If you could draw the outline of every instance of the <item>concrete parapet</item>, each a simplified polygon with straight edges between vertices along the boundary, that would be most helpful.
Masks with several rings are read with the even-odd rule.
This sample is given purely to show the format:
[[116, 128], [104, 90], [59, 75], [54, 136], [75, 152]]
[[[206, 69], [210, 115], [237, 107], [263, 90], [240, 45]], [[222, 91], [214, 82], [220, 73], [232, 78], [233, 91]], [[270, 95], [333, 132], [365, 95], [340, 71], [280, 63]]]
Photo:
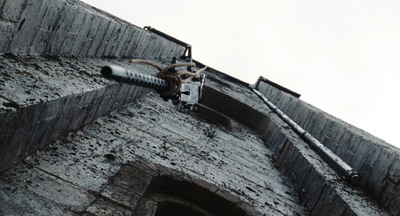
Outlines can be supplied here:
[[368, 133], [326, 113], [311, 105], [287, 93], [281, 91], [265, 82], [260, 80], [256, 88], [261, 92], [272, 102], [297, 123], [330, 149], [347, 163], [360, 173], [362, 188], [383, 206], [389, 209], [391, 213], [395, 215], [399, 214], [400, 199], [398, 197], [400, 189], [400, 151], [399, 149]]
[[165, 58], [179, 57], [184, 54], [185, 47], [170, 41], [157, 35], [131, 24], [76, 0], [5, 0], [0, 6], [2, 6], [0, 17], [0, 29], [2, 33], [0, 37], [0, 53], [12, 53], [18, 55], [42, 55], [76, 57], [108, 57]]

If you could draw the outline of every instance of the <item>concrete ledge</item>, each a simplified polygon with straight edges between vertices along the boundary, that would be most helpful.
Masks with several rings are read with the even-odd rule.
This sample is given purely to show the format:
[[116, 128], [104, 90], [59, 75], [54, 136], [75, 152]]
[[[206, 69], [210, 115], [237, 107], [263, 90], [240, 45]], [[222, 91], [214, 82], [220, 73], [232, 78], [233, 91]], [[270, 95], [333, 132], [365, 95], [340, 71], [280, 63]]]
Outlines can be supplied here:
[[225, 128], [229, 131], [231, 131], [234, 129], [233, 126], [232, 122], [230, 118], [206, 106], [200, 105], [202, 104], [197, 104], [197, 108], [196, 113], [208, 121], [213, 123], [217, 125], [223, 126]]
[[266, 97], [297, 123], [330, 149], [347, 163], [359, 172], [361, 177], [361, 184], [362, 188], [383, 206], [389, 209], [391, 213], [395, 215], [399, 214], [400, 199], [397, 197], [400, 193], [400, 151], [399, 149], [372, 135], [347, 123], [324, 112], [311, 105], [304, 102], [264, 82], [260, 82], [258, 86], [258, 90], [263, 93]]
[[73, 0], [4, 0], [0, 5], [2, 8], [0, 16], [0, 29], [2, 33], [0, 37], [0, 53], [11, 53], [19, 55], [43, 55], [77, 57], [127, 57], [144, 58], [179, 57], [184, 54], [185, 47], [168, 40], [113, 16], [105, 12], [96, 9], [79, 1]]
[[0, 123], [1, 129], [0, 138], [0, 171], [11, 167], [14, 163], [73, 131], [77, 130], [95, 119], [131, 102], [149, 90], [144, 88], [106, 80], [100, 77], [100, 67], [109, 64], [117, 64], [146, 73], [155, 73], [154, 69], [148, 66], [128, 64], [128, 60], [123, 61], [108, 59], [79, 59], [36, 57], [23, 57], [12, 55], [0, 56], [2, 71], [0, 77], [1, 86]]

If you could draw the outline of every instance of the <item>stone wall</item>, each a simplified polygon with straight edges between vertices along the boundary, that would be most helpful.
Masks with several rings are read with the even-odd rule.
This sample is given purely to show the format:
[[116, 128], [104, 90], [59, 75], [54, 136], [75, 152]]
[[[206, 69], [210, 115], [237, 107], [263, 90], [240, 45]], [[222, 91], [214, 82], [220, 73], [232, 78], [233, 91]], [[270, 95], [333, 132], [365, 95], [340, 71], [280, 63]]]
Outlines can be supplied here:
[[315, 152], [281, 119], [262, 102], [251, 90], [246, 87], [238, 88], [232, 83], [228, 83], [231, 87], [232, 91], [223, 93], [218, 88], [218, 83], [211, 82], [209, 86], [204, 89], [203, 96], [200, 102], [209, 107], [246, 125], [260, 134], [266, 144], [272, 152], [272, 156], [276, 167], [289, 177], [301, 203], [310, 210], [311, 215], [386, 215], [385, 211], [379, 208], [377, 204], [365, 194], [356, 187], [350, 185]]
[[0, 171], [10, 167], [16, 162], [70, 132], [75, 131], [97, 118], [133, 101], [148, 91], [144, 88], [132, 85], [122, 84], [102, 78], [100, 74], [100, 67], [109, 64], [116, 64], [145, 73], [156, 73], [153, 68], [146, 66], [129, 64], [127, 60], [123, 61], [107, 59], [81, 59], [34, 57], [22, 57], [7, 55], [0, 57], [1, 61], [0, 66], [1, 70], [0, 81], [0, 118], [1, 122], [0, 145]]
[[308, 211], [300, 205], [296, 194], [287, 178], [274, 167], [271, 151], [255, 133], [241, 126], [234, 131], [229, 131], [203, 120], [193, 113], [183, 110], [169, 102], [164, 101], [155, 94], [140, 98], [137, 102], [109, 115], [98, 119], [81, 130], [66, 137], [50, 145], [41, 151], [30, 156], [22, 163], [0, 174], [0, 214], [10, 215], [15, 214], [52, 214], [107, 215], [113, 214], [122, 215], [154, 215], [154, 211], [159, 211], [167, 201], [184, 204], [189, 202], [197, 204], [195, 209], [204, 209], [216, 215], [308, 215]]
[[[123, 179], [135, 179], [136, 175], [128, 175], [139, 168], [143, 171], [154, 172], [151, 164], [160, 165], [170, 172], [158, 175], [179, 176], [187, 181], [200, 183], [196, 179], [216, 187], [211, 190], [234, 203], [240, 203], [240, 209], [252, 209], [257, 212], [249, 215], [333, 215], [337, 214], [356, 215], [386, 215], [383, 211], [360, 191], [348, 185], [280, 119], [270, 111], [256, 95], [245, 86], [224, 80], [219, 80], [219, 74], [208, 74], [208, 85], [205, 89], [201, 103], [206, 106], [229, 117], [233, 126], [229, 130], [219, 127], [201, 119], [153, 96], [141, 99], [135, 104], [98, 120], [80, 131], [62, 139], [24, 160], [28, 165], [23, 163], [3, 173], [0, 177], [3, 186], [0, 198], [4, 204], [0, 210], [5, 213], [30, 212], [50, 212], [104, 214], [111, 212], [129, 213], [141, 211], [140, 207], [148, 205], [148, 209], [157, 209], [163, 199], [149, 192], [150, 200], [146, 198], [147, 184], [143, 183], [132, 185]], [[261, 135], [263, 140], [245, 127], [234, 120], [237, 120], [255, 130]], [[52, 193], [43, 191], [45, 187], [52, 191], [59, 191], [56, 196]], [[141, 165], [131, 168], [134, 161], [142, 161]], [[153, 178], [148, 174], [140, 174], [144, 179]], [[76, 194], [76, 198], [72, 197], [68, 194]], [[44, 200], [53, 200], [45, 204]], [[287, 176], [282, 176], [280, 170]]]
[[173, 57], [182, 56], [185, 48], [147, 31], [85, 4], [75, 0], [4, 0], [0, 2], [1, 11], [0, 18], [0, 53], [11, 53], [19, 55], [33, 55], [102, 57], [106, 56], [121, 57], [150, 58]]
[[326, 113], [311, 105], [289, 94], [279, 90], [260, 79], [256, 88], [261, 92], [272, 102], [297, 123], [330, 149], [361, 174], [361, 187], [379, 202], [383, 206], [389, 209], [395, 215], [399, 214], [400, 199], [398, 195], [400, 194], [400, 151], [399, 149], [368, 133]]
[[[222, 120], [228, 122], [229, 130], [219, 128], [209, 122], [204, 122], [153, 97], [109, 116], [98, 120], [81, 131], [66, 137], [68, 133], [79, 129], [100, 117], [135, 100], [147, 92], [144, 88], [119, 84], [99, 77], [100, 66], [115, 64], [145, 73], [156, 73], [151, 67], [128, 64], [128, 59], [117, 59], [113, 57], [157, 59], [160, 64], [167, 64], [171, 58], [182, 56], [186, 48], [77, 1], [67, 0], [0, 0], [0, 29], [3, 33], [0, 37], [0, 154], [0, 170], [5, 170], [21, 159], [33, 153], [25, 162], [0, 174], [0, 198], [5, 205], [0, 206], [1, 213], [12, 214], [57, 212], [61, 213], [98, 214], [108, 209], [130, 214], [137, 206], [136, 195], [119, 194], [126, 185], [115, 183], [126, 169], [132, 171], [132, 161], [147, 161], [151, 164], [158, 164], [188, 178], [196, 178], [216, 186], [215, 193], [221, 188], [233, 195], [232, 202], [245, 203], [259, 213], [289, 215], [302, 214], [323, 215], [331, 214], [362, 215], [380, 215], [385, 213], [359, 189], [349, 186], [243, 83], [216, 71], [208, 71], [207, 83], [201, 101], [209, 112], [219, 112]], [[362, 187], [394, 215], [398, 214], [399, 195], [399, 150], [368, 134], [325, 113], [285, 93], [263, 83], [259, 83], [258, 89], [303, 127], [360, 172]], [[241, 123], [255, 131], [262, 137], [262, 141]], [[69, 194], [75, 194], [76, 198], [68, 199]], [[288, 177], [283, 177], [277, 168]], [[56, 140], [50, 147], [45, 147]]]
[[[112, 63], [133, 69], [136, 66], [128, 65], [128, 58], [122, 62], [109, 59], [99, 59], [99, 57], [115, 58], [122, 57], [130, 58], [163, 59], [170, 61], [172, 57], [181, 57], [185, 51], [185, 47], [172, 42], [78, 1], [72, 0], [1, 0], [0, 5], [0, 55], [0, 118], [1, 122], [0, 147], [0, 171], [8, 168], [21, 158], [32, 153], [65, 134], [74, 131], [98, 117], [107, 113], [132, 101], [141, 95], [145, 89], [133, 86], [123, 85], [103, 80], [99, 75], [100, 67]], [[147, 73], [157, 73], [148, 68], [141, 71]]]

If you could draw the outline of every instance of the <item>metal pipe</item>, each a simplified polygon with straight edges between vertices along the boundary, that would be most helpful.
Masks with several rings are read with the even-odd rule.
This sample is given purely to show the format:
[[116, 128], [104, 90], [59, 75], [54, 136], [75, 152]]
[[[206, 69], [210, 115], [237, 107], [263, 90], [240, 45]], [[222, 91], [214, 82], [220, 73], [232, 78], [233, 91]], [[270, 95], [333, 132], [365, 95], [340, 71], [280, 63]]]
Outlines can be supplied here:
[[275, 105], [270, 101], [261, 93], [254, 88], [256, 87], [250, 85], [250, 87], [264, 102], [268, 107], [272, 110], [286, 123], [317, 153], [329, 164], [341, 174], [345, 177], [347, 181], [357, 186], [360, 182], [360, 177], [357, 171], [355, 170], [334, 153], [315, 138], [309, 133], [300, 126], [289, 117]]
[[142, 86], [152, 88], [156, 90], [165, 90], [169, 89], [169, 85], [167, 81], [164, 79], [134, 71], [129, 70], [119, 66], [113, 65], [109, 65], [101, 68], [101, 73], [104, 77], [108, 79], [112, 79], [123, 82]]

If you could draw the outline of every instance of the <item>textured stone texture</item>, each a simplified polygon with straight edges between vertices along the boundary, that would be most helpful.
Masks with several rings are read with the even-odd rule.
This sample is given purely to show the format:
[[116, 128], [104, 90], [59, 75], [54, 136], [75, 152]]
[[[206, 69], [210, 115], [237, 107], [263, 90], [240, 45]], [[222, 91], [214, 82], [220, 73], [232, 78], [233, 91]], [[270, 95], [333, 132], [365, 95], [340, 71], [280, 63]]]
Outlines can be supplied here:
[[396, 215], [400, 214], [398, 206], [400, 206], [400, 200], [398, 199], [400, 187], [399, 180], [400, 166], [399, 162], [400, 158], [400, 150], [366, 132], [328, 114], [308, 104], [261, 81], [258, 84], [258, 88], [264, 95], [281, 109], [291, 118], [334, 152], [346, 162], [360, 173], [361, 179], [361, 185], [365, 191], [377, 200], [380, 204], [389, 209], [392, 214]]
[[[50, 200], [59, 205], [76, 213], [86, 212], [97, 215], [107, 215], [111, 212], [118, 212], [124, 215], [134, 211], [152, 176], [168, 175], [189, 181], [203, 181], [222, 196], [234, 199], [256, 212], [255, 215], [300, 215], [307, 214], [306, 210], [297, 204], [298, 200], [287, 179], [276, 170], [272, 161], [272, 154], [259, 137], [243, 127], [233, 133], [212, 125], [174, 106], [169, 102], [165, 102], [157, 97], [151, 96], [108, 116], [99, 119], [82, 130], [63, 139], [32, 155], [25, 160], [29, 165], [21, 164], [3, 173], [0, 178], [13, 186], [18, 193], [22, 193], [27, 186], [32, 193]], [[57, 193], [56, 195], [38, 190], [48, 184], [48, 190], [77, 191], [72, 193]], [[125, 167], [127, 163], [140, 164], [133, 168]], [[3, 212], [7, 213], [7, 209], [0, 207]], [[58, 198], [67, 195], [68, 199]], [[36, 185], [31, 189], [30, 184]], [[26, 206], [26, 210], [32, 207]]]
[[[0, 3], [1, 8], [0, 15], [0, 53], [9, 53], [0, 57], [0, 88], [1, 92], [0, 117], [2, 124], [0, 139], [0, 171], [10, 166], [21, 158], [34, 152], [68, 132], [76, 130], [96, 118], [132, 101], [143, 93], [143, 89], [125, 85], [117, 85], [102, 81], [98, 76], [99, 68], [112, 61], [94, 59], [85, 59], [81, 57], [117, 57], [158, 58], [169, 59], [182, 56], [185, 48], [156, 35], [89, 6], [79, 1], [71, 0], [5, 0]], [[60, 56], [76, 57], [80, 59], [60, 59]], [[32, 57], [34, 56], [57, 56], [55, 57]]]
[[22, 190], [14, 184], [0, 179], [0, 199], [2, 204], [0, 208], [0, 214], [3, 215], [76, 215], [71, 212], [64, 209], [56, 204], [48, 201], [47, 199], [39, 197], [31, 192], [26, 190]]
[[[91, 200], [94, 195], [96, 200], [85, 207], [75, 206], [67, 201], [59, 202], [53, 197], [54, 203], [77, 213], [89, 213], [99, 215], [107, 215], [113, 212], [128, 214], [135, 212], [139, 215], [157, 208], [159, 204], [145, 200], [148, 183], [151, 176], [168, 175], [191, 180], [198, 179], [216, 187], [214, 191], [226, 191], [232, 200], [239, 199], [244, 206], [258, 212], [250, 215], [266, 214], [283, 215], [303, 214], [322, 215], [333, 215], [342, 213], [346, 215], [385, 215], [373, 202], [367, 200], [363, 193], [345, 184], [327, 164], [323, 161], [276, 116], [270, 113], [266, 107], [258, 111], [264, 122], [263, 141], [243, 126], [236, 127], [230, 132], [204, 121], [177, 108], [157, 97], [149, 97], [108, 116], [99, 119], [82, 130], [55, 143], [25, 159], [29, 166], [23, 164], [3, 173], [0, 178], [13, 184], [12, 179], [27, 179], [27, 176], [35, 176], [38, 171], [55, 176], [62, 181], [49, 183], [47, 178], [31, 181], [37, 184], [36, 188], [42, 188], [41, 184], [48, 184], [55, 188], [64, 181], [70, 183], [72, 188], [84, 189], [80, 194], [90, 194], [82, 198]], [[250, 90], [231, 83], [232, 90], [231, 94], [237, 96], [227, 100], [236, 102], [225, 103], [227, 96], [218, 95], [215, 90], [214, 94], [221, 104], [225, 104], [231, 106], [227, 110], [235, 108]], [[239, 105], [243, 108], [263, 106], [260, 100], [254, 100], [246, 105]], [[51, 195], [32, 189], [32, 193], [46, 197]], [[17, 181], [16, 190], [22, 190], [27, 186]], [[283, 171], [290, 179], [284, 178], [275, 167]], [[252, 108], [241, 110], [253, 116]], [[209, 89], [218, 88], [216, 83], [210, 83]], [[133, 170], [124, 164], [137, 164]], [[297, 196], [309, 211], [300, 206]], [[258, 123], [250, 121], [252, 127], [257, 128]], [[135, 184], [129, 183], [136, 178]]]
[[[99, 78], [99, 68], [110, 63], [147, 73], [156, 73], [152, 67], [128, 64], [127, 59], [119, 60], [99, 57], [123, 57], [150, 58], [164, 64], [174, 57], [181, 56], [185, 48], [78, 1], [70, 0], [0, 0], [0, 31], [0, 85], [0, 171], [8, 168], [25, 156], [33, 154], [16, 166], [0, 174], [0, 214], [11, 215], [31, 214], [102, 215], [153, 215], [162, 211], [169, 211], [167, 203], [184, 206], [192, 205], [199, 212], [211, 211], [218, 215], [241, 215], [243, 211], [255, 215], [386, 215], [383, 211], [361, 191], [348, 185], [248, 88], [246, 84], [211, 68], [207, 70], [207, 81], [201, 102], [207, 111], [200, 114], [213, 119], [220, 127], [180, 109], [152, 95], [107, 116], [102, 117], [144, 95], [147, 91], [143, 88], [120, 84]], [[350, 164], [360, 171], [363, 189], [394, 215], [399, 214], [399, 153], [397, 149], [283, 92], [261, 83], [259, 89], [291, 117]]]
[[346, 184], [335, 171], [330, 168], [328, 164], [321, 159], [313, 150], [290, 129], [290, 127], [271, 111], [255, 95], [251, 95], [251, 90], [244, 88], [238, 88], [230, 82], [231, 93], [222, 93], [216, 89], [218, 83], [211, 83], [212, 87], [206, 88], [201, 103], [211, 107], [216, 110], [239, 121], [260, 133], [272, 152], [276, 167], [286, 173], [293, 182], [294, 187], [297, 192], [302, 203], [310, 210], [312, 215], [327, 215], [326, 205], [335, 206], [336, 212], [345, 212], [352, 215], [385, 215], [386, 213], [378, 208], [374, 202], [368, 198], [360, 191]]
[[2, 4], [0, 16], [0, 29], [2, 33], [0, 37], [0, 53], [11, 53], [19, 55], [37, 55], [95, 57], [129, 57], [144, 58], [179, 57], [183, 55], [185, 47], [181, 46], [117, 18], [106, 13], [93, 8], [79, 1], [73, 0], [5, 0]]
[[145, 73], [153, 74], [157, 72], [154, 68], [145, 65], [135, 64], [129, 64], [127, 60], [97, 59], [81, 59], [37, 57], [24, 57], [12, 55], [0, 56], [1, 61], [0, 66], [0, 97], [3, 101], [0, 105], [1, 132], [0, 137], [0, 170], [10, 167], [13, 163], [65, 135], [78, 129], [96, 118], [131, 102], [142, 95], [146, 90], [145, 88], [113, 82], [101, 78], [99, 70], [103, 66], [109, 64], [115, 64]]

